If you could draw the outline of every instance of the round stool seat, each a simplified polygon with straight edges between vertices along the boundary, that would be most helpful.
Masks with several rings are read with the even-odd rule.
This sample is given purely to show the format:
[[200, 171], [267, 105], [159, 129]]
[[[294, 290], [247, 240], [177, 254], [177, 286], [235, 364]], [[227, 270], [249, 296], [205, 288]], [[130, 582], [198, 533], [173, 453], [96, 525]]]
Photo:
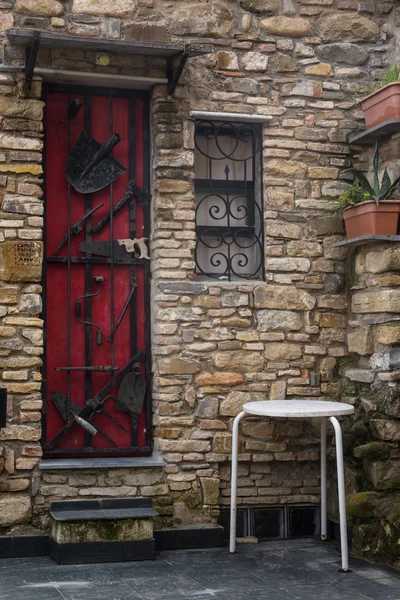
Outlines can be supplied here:
[[258, 401], [247, 403], [243, 406], [243, 411], [247, 414], [261, 416], [301, 418], [312, 417], [328, 417], [342, 415], [354, 414], [354, 407], [349, 404], [329, 401], [311, 400], [297, 400]]

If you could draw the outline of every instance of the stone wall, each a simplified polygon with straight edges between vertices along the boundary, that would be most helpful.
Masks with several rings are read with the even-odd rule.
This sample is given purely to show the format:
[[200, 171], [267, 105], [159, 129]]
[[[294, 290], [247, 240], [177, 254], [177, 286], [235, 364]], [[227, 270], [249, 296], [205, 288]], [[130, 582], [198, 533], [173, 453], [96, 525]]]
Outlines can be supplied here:
[[[343, 234], [341, 219], [330, 217], [331, 206], [325, 197], [337, 194], [336, 179], [341, 168], [350, 165], [351, 152], [346, 142], [348, 133], [364, 126], [354, 95], [365, 88], [367, 76], [378, 78], [394, 50], [395, 2], [358, 3], [351, 0], [227, 0], [212, 4], [150, 0], [75, 0], [62, 3], [56, 1], [20, 0], [0, 3], [0, 26], [3, 32], [12, 25], [87, 36], [158, 41], [205, 43], [214, 47], [214, 54], [190, 60], [173, 98], [162, 85], [154, 88], [151, 101], [153, 157], [151, 176], [153, 192], [152, 239], [154, 388], [153, 393], [155, 450], [166, 462], [165, 469], [147, 471], [148, 480], [127, 469], [88, 472], [86, 477], [66, 472], [40, 474], [40, 356], [42, 349], [39, 278], [7, 273], [0, 288], [2, 381], [10, 391], [9, 424], [1, 434], [0, 525], [7, 533], [14, 524], [32, 523], [42, 531], [46, 526], [48, 501], [60, 498], [151, 495], [164, 518], [163, 524], [216, 521], [219, 507], [229, 503], [229, 457], [232, 420], [244, 402], [259, 398], [336, 397], [340, 394], [338, 363], [346, 354], [347, 303], [344, 278], [346, 251], [332, 246]], [[265, 252], [266, 282], [225, 283], [196, 281], [194, 275], [193, 125], [189, 115], [192, 109], [272, 115], [273, 121], [263, 130]], [[0, 226], [3, 253], [28, 252], [13, 242], [27, 240], [37, 263], [41, 250], [42, 104], [39, 80], [27, 91], [20, 76], [0, 73], [0, 168], [3, 199]], [[239, 503], [243, 506], [318, 503], [318, 439], [310, 423], [249, 422], [244, 426], [240, 457]], [[39, 65], [63, 69], [77, 68], [107, 73], [165, 75], [165, 62], [113, 55], [109, 67], [97, 65], [94, 53], [61, 49], [40, 52]], [[5, 63], [22, 64], [22, 51], [5, 45]]]
[[[353, 492], [348, 498], [348, 513], [353, 519], [353, 536], [355, 549], [368, 557], [394, 561], [399, 560], [400, 516], [400, 390], [398, 382], [400, 377], [400, 327], [399, 323], [400, 305], [399, 275], [400, 261], [400, 250], [397, 244], [378, 243], [354, 249], [349, 257], [348, 271], [349, 306], [348, 355], [341, 365], [343, 401], [352, 401], [356, 407], [356, 420], [348, 432], [348, 457], [353, 461], [348, 470], [348, 480]], [[400, 138], [398, 134], [381, 144], [382, 172], [386, 166], [392, 176], [399, 175]], [[366, 171], [371, 168], [374, 149], [361, 151], [356, 160]]]

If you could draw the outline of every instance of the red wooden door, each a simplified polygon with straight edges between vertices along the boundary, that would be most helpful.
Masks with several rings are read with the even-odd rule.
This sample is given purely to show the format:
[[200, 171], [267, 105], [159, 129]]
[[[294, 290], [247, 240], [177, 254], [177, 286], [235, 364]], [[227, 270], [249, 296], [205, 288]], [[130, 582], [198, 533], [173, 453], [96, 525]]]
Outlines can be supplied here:
[[[82, 251], [79, 246], [84, 241], [109, 242], [120, 239], [148, 237], [148, 207], [141, 205], [136, 197], [130, 200], [98, 234], [91, 233], [92, 228], [125, 194], [130, 180], [134, 180], [140, 188], [148, 190], [147, 155], [148, 126], [146, 94], [112, 90], [99, 90], [90, 88], [48, 87], [46, 91], [45, 142], [45, 250], [46, 262], [44, 271], [45, 321], [46, 336], [44, 374], [45, 416], [44, 453], [54, 456], [92, 456], [145, 454], [150, 452], [149, 343], [148, 313], [149, 281], [149, 262], [131, 253], [125, 264], [111, 264], [113, 259]], [[93, 194], [80, 194], [67, 182], [65, 171], [68, 156], [84, 128], [100, 143], [105, 143], [113, 132], [118, 133], [122, 140], [113, 148], [113, 155], [127, 170], [111, 184]], [[84, 417], [98, 432], [92, 435], [72, 419], [77, 405], [82, 409], [141, 351], [134, 370], [147, 380], [146, 396], [139, 420], [132, 418], [131, 413], [117, 409], [115, 400], [110, 398], [99, 411]], [[90, 210], [103, 202], [102, 207], [83, 223], [83, 230], [66, 242], [55, 256], [55, 250], [68, 229]], [[107, 339], [127, 300], [131, 286], [136, 283], [137, 287], [112, 344]], [[104, 277], [98, 295], [81, 299], [81, 321], [96, 323], [96, 327], [78, 321], [75, 308], [78, 298], [97, 292], [95, 277]], [[65, 119], [70, 102], [76, 99], [84, 103], [76, 119]], [[68, 420], [54, 402], [53, 391], [59, 391], [67, 401]], [[106, 366], [113, 368], [111, 372], [55, 370], [59, 368]], [[119, 394], [119, 381], [99, 399], [111, 394], [114, 398]], [[103, 335], [101, 345], [96, 335], [100, 329]]]

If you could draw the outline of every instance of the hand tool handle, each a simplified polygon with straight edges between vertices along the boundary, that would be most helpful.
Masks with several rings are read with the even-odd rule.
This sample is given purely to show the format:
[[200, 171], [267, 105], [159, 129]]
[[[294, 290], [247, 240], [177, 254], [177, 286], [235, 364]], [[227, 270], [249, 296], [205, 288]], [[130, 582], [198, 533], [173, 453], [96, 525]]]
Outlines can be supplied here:
[[76, 415], [77, 416], [74, 416], [75, 421], [88, 432], [92, 435], [96, 435], [97, 433], [97, 429], [91, 425], [91, 424], [80, 417]]
[[113, 329], [110, 334], [110, 335], [107, 339], [108, 342], [112, 343], [116, 333], [119, 328], [127, 310], [133, 295], [137, 287], [137, 284], [133, 284], [130, 292], [128, 296], [127, 300]]
[[114, 366], [110, 365], [100, 365], [98, 366], [91, 366], [69, 367], [55, 367], [55, 372], [76, 371], [80, 371], [101, 372], [111, 372], [118, 371], [119, 367]]
[[96, 342], [98, 346], [102, 345], [102, 333], [101, 329], [98, 329], [97, 331], [96, 338]]
[[[127, 191], [121, 199], [113, 208], [113, 216], [119, 212], [123, 207], [134, 195], [131, 191]], [[109, 211], [92, 229], [91, 234], [99, 233], [110, 220], [111, 216]]]
[[75, 315], [78, 320], [80, 319], [81, 315], [81, 307], [80, 300], [79, 298], [76, 302], [75, 307]]
[[[79, 414], [83, 417], [90, 415], [102, 399], [111, 391], [114, 386], [119, 384], [135, 363], [139, 361], [146, 353], [146, 345], [122, 368], [122, 370], [115, 376], [90, 400], [86, 404], [81, 410]], [[74, 421], [68, 423], [45, 445], [46, 449], [53, 449], [72, 427], [74, 425]]]
[[120, 136], [115, 132], [109, 139], [106, 143], [102, 144], [101, 146], [95, 154], [90, 162], [87, 166], [82, 173], [80, 177], [82, 179], [91, 171], [93, 167], [101, 161], [106, 155], [110, 153], [113, 148], [120, 142]]

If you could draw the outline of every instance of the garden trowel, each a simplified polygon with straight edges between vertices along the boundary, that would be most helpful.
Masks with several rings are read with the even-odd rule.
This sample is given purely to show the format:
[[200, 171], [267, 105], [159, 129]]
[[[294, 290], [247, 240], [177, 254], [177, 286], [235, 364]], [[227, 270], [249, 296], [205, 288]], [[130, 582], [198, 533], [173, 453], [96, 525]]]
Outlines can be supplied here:
[[67, 160], [66, 169], [66, 177], [68, 181], [79, 193], [86, 194], [93, 193], [104, 188], [111, 183], [126, 171], [126, 168], [121, 165], [112, 155], [112, 150], [120, 140], [120, 136], [114, 133], [105, 144], [100, 144], [84, 130], [79, 137]]

